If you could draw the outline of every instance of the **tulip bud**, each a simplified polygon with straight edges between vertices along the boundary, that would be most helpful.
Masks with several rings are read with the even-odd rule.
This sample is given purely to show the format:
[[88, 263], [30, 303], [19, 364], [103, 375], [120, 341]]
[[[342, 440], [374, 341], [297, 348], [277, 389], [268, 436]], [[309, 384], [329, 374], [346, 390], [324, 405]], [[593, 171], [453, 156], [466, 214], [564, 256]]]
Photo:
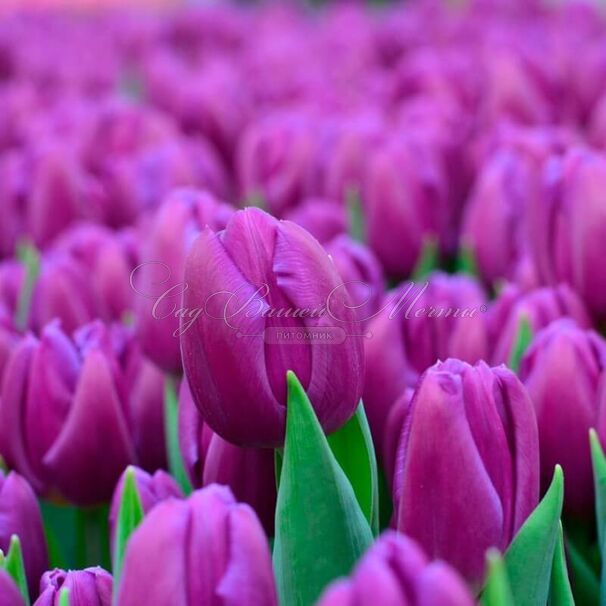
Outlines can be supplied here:
[[232, 208], [219, 202], [208, 193], [183, 188], [174, 192], [158, 210], [152, 222], [142, 250], [142, 262], [132, 275], [132, 282], [137, 294], [138, 333], [144, 351], [154, 362], [167, 371], [176, 372], [181, 371], [181, 360], [178, 331], [179, 327], [179, 313], [184, 286], [183, 282], [185, 261], [187, 252], [196, 236], [207, 226], [214, 230], [223, 229], [232, 213]]
[[268, 542], [254, 513], [247, 505], [238, 504], [227, 487], [212, 485], [195, 493], [187, 500], [170, 499], [159, 504], [150, 512], [130, 538], [126, 552], [117, 602], [121, 606], [170, 606], [176, 604], [183, 606], [210, 606], [219, 601], [225, 604], [253, 604], [257, 606], [277, 606], [277, 601]]
[[545, 193], [529, 210], [532, 253], [539, 277], [544, 284], [554, 285], [561, 282], [569, 284], [581, 297], [592, 315], [598, 319], [606, 318], [606, 276], [594, 270], [599, 265], [606, 249], [606, 218], [604, 214], [602, 193], [606, 185], [606, 158], [604, 154], [582, 149], [573, 149], [563, 158], [554, 158], [545, 168]]
[[25, 606], [24, 600], [16, 584], [10, 575], [3, 570], [0, 570], [0, 606]]
[[572, 289], [565, 285], [559, 285], [554, 288], [540, 288], [526, 292], [514, 285], [508, 285], [499, 295], [493, 304], [488, 319], [489, 342], [495, 345], [490, 358], [494, 364], [509, 363], [512, 351], [515, 345], [520, 324], [523, 317], [527, 320], [532, 333], [535, 334], [540, 330], [559, 318], [566, 317], [572, 318], [582, 327], [589, 328], [591, 324], [583, 303]]
[[[176, 482], [169, 474], [162, 470], [158, 470], [152, 475], [137, 467], [130, 467], [133, 471], [137, 489], [143, 511], [145, 515], [150, 511], [159, 503], [171, 497], [178, 498], [184, 497], [181, 490]], [[124, 487], [125, 480], [128, 469], [122, 473], [116, 485], [111, 502], [109, 516], [110, 538], [112, 545], [111, 553], [114, 553], [113, 543]]]
[[318, 602], [318, 606], [371, 606], [371, 604], [382, 604], [394, 606], [472, 606], [475, 602], [464, 582], [455, 571], [442, 561], [430, 562], [418, 545], [408, 537], [391, 531], [386, 531], [362, 558], [349, 578], [337, 581], [330, 585]]
[[280, 217], [293, 208], [308, 194], [314, 177], [314, 151], [317, 145], [315, 132], [309, 121], [298, 117], [289, 116], [273, 119], [251, 125], [245, 132], [241, 140], [237, 158], [237, 172], [243, 199], [260, 196], [271, 213]]
[[318, 242], [299, 226], [287, 221], [280, 222], [258, 209], [248, 209], [236, 213], [223, 231], [216, 234], [207, 228], [194, 243], [186, 263], [185, 278], [188, 287], [183, 298], [185, 308], [205, 309], [194, 324], [181, 323], [181, 343], [184, 367], [194, 400], [206, 423], [224, 439], [242, 446], [275, 446], [283, 443], [285, 427], [286, 372], [293, 369], [306, 390], [320, 422], [327, 433], [336, 430], [353, 414], [361, 393], [363, 354], [361, 339], [356, 328], [350, 299], [330, 259]]
[[402, 277], [410, 274], [416, 263], [425, 240], [430, 237], [436, 237], [444, 245], [448, 239], [448, 231], [452, 210], [449, 205], [447, 185], [443, 168], [435, 149], [430, 144], [422, 144], [420, 140], [409, 138], [388, 144], [376, 150], [369, 160], [368, 176], [363, 196], [365, 204], [368, 239], [369, 244], [378, 257], [388, 275]]
[[34, 606], [60, 606], [60, 594], [65, 589], [69, 592], [69, 606], [112, 606], [112, 576], [100, 567], [94, 567], [82, 570], [68, 571], [55, 569], [44, 574], [40, 583], [40, 597], [35, 601]]
[[373, 434], [381, 453], [384, 436], [384, 426], [391, 407], [406, 387], [414, 386], [419, 375], [438, 360], [454, 357], [473, 363], [486, 357], [488, 350], [487, 329], [484, 314], [487, 308], [487, 300], [477, 281], [466, 275], [449, 275], [437, 272], [428, 277], [428, 282], [405, 282], [394, 291], [387, 295], [381, 306], [381, 313], [369, 324], [370, 338], [365, 341], [366, 370], [363, 400]]
[[394, 483], [394, 498], [397, 505], [397, 528], [418, 541], [431, 557], [443, 559], [455, 567], [474, 587], [481, 584], [484, 572], [486, 549], [496, 546], [502, 553], [539, 501], [539, 451], [537, 425], [532, 403], [524, 387], [514, 374], [504, 367], [490, 368], [482, 361], [474, 366], [451, 359], [435, 364], [423, 374], [415, 390], [398, 450]]
[[348, 226], [347, 216], [344, 205], [336, 203], [331, 200], [327, 200], [318, 198], [309, 198], [287, 213], [286, 212], [285, 218], [299, 225], [305, 229], [322, 244], [325, 244], [338, 236], [347, 232]]
[[565, 489], [565, 506], [570, 513], [592, 515], [594, 498], [593, 475], [588, 436], [589, 429], [595, 427], [602, 442], [606, 442], [606, 393], [603, 388], [606, 377], [606, 342], [594, 331], [581, 329], [571, 320], [563, 319], [554, 322], [537, 334], [522, 360], [520, 371], [520, 377], [526, 386], [536, 410], [539, 434], [542, 488], [548, 488], [555, 464], [561, 464], [566, 478]]
[[273, 537], [276, 499], [276, 483], [274, 471], [274, 452], [270, 449], [242, 448], [225, 441], [205, 424], [193, 401], [187, 380], [181, 382], [179, 397], [179, 444], [187, 472], [192, 485], [197, 488], [214, 483], [225, 485], [229, 487], [238, 501], [250, 505], [255, 511], [268, 535]]
[[8, 553], [11, 537], [16, 534], [20, 540], [30, 595], [35, 597], [38, 593], [39, 581], [48, 564], [46, 543], [42, 519], [35, 494], [25, 479], [13, 471], [7, 475], [0, 471], [0, 549], [4, 554]]
[[[162, 408], [161, 380], [157, 380], [158, 394], [144, 405], [140, 399], [142, 391], [136, 387], [143, 363], [140, 352], [130, 331], [120, 326], [108, 328], [98, 321], [82, 328], [70, 340], [62, 331], [57, 323], [50, 323], [43, 331], [39, 340], [30, 335], [25, 337], [13, 351], [6, 367], [0, 403], [0, 445], [5, 461], [28, 479], [37, 492], [43, 493], [56, 489], [67, 499], [77, 504], [88, 505], [109, 499], [118, 478], [128, 464], [142, 458], [159, 459], [158, 455], [144, 453], [146, 449], [162, 448], [164, 438], [162, 424], [154, 421], [151, 430], [143, 424], [158, 418], [161, 413], [149, 414], [146, 406]], [[141, 436], [146, 436], [152, 444], [142, 443]]]
[[396, 460], [399, 442], [404, 429], [414, 390], [410, 387], [405, 389], [403, 393], [395, 402], [390, 410], [386, 421], [383, 444], [383, 464], [388, 484], [391, 487], [395, 470]]
[[331, 257], [340, 276], [349, 293], [360, 328], [360, 331], [379, 310], [383, 296], [384, 286], [384, 278], [381, 266], [373, 252], [362, 244], [356, 242], [346, 235], [342, 235], [325, 244], [325, 249]]
[[528, 241], [524, 219], [527, 203], [533, 203], [538, 185], [538, 170], [528, 158], [505, 148], [487, 161], [480, 173], [466, 208], [461, 238], [463, 242], [472, 252], [482, 279], [489, 285], [502, 278], [512, 278]]

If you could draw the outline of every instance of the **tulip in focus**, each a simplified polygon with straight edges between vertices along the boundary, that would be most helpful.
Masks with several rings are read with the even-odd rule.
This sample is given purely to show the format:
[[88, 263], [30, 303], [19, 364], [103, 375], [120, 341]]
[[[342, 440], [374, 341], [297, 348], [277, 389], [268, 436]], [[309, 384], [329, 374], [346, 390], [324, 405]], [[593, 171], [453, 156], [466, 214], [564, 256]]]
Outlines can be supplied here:
[[121, 606], [212, 606], [218, 603], [233, 605], [278, 606], [268, 543], [257, 517], [249, 506], [237, 503], [228, 488], [216, 485], [211, 485], [193, 493], [188, 500], [169, 499], [156, 506], [146, 517], [131, 537], [127, 546], [117, 602]]
[[68, 589], [70, 606], [112, 606], [112, 576], [100, 567], [94, 567], [81, 570], [66, 571], [55, 569], [44, 574], [40, 583], [40, 597], [35, 601], [34, 606], [60, 606], [60, 595], [63, 589]]
[[192, 485], [197, 488], [215, 483], [228, 486], [238, 501], [250, 505], [256, 512], [268, 536], [273, 536], [276, 499], [276, 483], [274, 469], [274, 451], [270, 449], [249, 448], [239, 447], [223, 439], [206, 425], [194, 403], [186, 379], [181, 384], [179, 395], [179, 443], [185, 467]]
[[452, 565], [476, 588], [480, 588], [485, 572], [485, 555], [488, 548], [495, 547], [503, 553], [539, 500], [539, 448], [537, 426], [533, 405], [525, 388], [513, 373], [504, 367], [489, 368], [483, 361], [473, 366], [458, 360], [450, 359], [434, 365], [423, 374], [414, 393], [398, 450], [394, 483], [394, 498], [397, 505], [397, 528], [419, 542], [431, 558], [443, 559]]
[[386, 531], [362, 558], [349, 578], [337, 581], [330, 585], [318, 602], [317, 606], [373, 606], [377, 605], [404, 606], [472, 606], [475, 602], [464, 582], [457, 572], [441, 561], [430, 562], [420, 547], [408, 537], [391, 531]]
[[8, 465], [26, 477], [38, 493], [58, 492], [71, 502], [81, 505], [95, 504], [110, 498], [116, 482], [127, 465], [140, 459], [157, 465], [165, 463], [163, 416], [162, 375], [144, 360], [130, 331], [121, 326], [107, 327], [99, 321], [81, 328], [71, 340], [61, 329], [58, 323], [48, 324], [38, 340], [31, 335], [25, 336], [12, 353], [7, 364], [1, 393], [0, 408], [1, 453]]
[[319, 243], [302, 228], [288, 221], [278, 221], [260, 210], [251, 208], [236, 213], [222, 232], [216, 233], [207, 228], [193, 244], [186, 265], [183, 303], [186, 308], [203, 308], [206, 312], [188, 326], [181, 324], [181, 342], [183, 363], [193, 398], [206, 423], [223, 438], [237, 445], [253, 447], [277, 446], [283, 442], [285, 428], [286, 372], [293, 369], [308, 394], [320, 422], [328, 434], [350, 419], [359, 401], [363, 376], [363, 350], [349, 296], [331, 260]]
[[26, 480], [15, 472], [11, 472], [7, 475], [0, 471], [0, 549], [4, 554], [8, 553], [12, 535], [17, 535], [20, 540], [30, 595], [34, 598], [38, 593], [39, 581], [48, 564], [46, 541], [42, 519], [36, 496]]
[[594, 504], [593, 474], [588, 436], [589, 429], [595, 427], [602, 442], [606, 444], [606, 342], [595, 331], [582, 329], [571, 320], [565, 319], [554, 322], [537, 334], [522, 360], [520, 371], [520, 377], [526, 386], [535, 407], [539, 431], [542, 489], [549, 487], [554, 465], [561, 464], [566, 478], [565, 491], [565, 509], [574, 514], [591, 516]]

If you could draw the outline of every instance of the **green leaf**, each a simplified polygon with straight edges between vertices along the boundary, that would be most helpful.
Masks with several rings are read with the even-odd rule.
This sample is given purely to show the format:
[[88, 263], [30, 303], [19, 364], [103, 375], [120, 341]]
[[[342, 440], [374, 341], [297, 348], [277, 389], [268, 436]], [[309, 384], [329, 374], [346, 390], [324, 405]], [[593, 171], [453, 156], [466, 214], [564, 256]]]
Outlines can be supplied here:
[[290, 606], [307, 606], [313, 604], [327, 584], [338, 577], [348, 574], [357, 560], [372, 542], [371, 530], [357, 501], [352, 487], [332, 452], [307, 396], [294, 373], [287, 373], [288, 394], [286, 432], [283, 461], [276, 510], [276, 532], [273, 557], [280, 603]]
[[167, 447], [167, 457], [170, 471], [185, 495], [190, 495], [193, 489], [184, 464], [179, 444], [178, 421], [178, 400], [175, 388], [174, 382], [171, 377], [167, 377], [165, 383], [165, 435]]
[[571, 539], [567, 535], [566, 542], [566, 548], [573, 584], [573, 592], [577, 603], [581, 606], [593, 606], [599, 603], [600, 591], [600, 584], [597, 576], [590, 565], [585, 559], [580, 551]]
[[281, 473], [283, 461], [283, 453], [282, 449], [275, 449], [274, 454], [274, 471], [276, 486], [277, 491], [279, 489]]
[[518, 325], [515, 340], [510, 355], [508, 365], [510, 369], [517, 373], [518, 372], [521, 360], [533, 337], [532, 330], [529, 320], [526, 314], [521, 314]]
[[606, 459], [595, 429], [590, 429], [589, 433], [594, 482], [596, 518], [598, 537], [598, 544], [600, 547], [600, 552], [603, 553], [604, 539], [604, 531], [606, 527]]
[[457, 272], [467, 274], [476, 277], [479, 275], [478, 268], [474, 252], [472, 248], [468, 245], [464, 244], [460, 248], [456, 263], [456, 268]]
[[562, 512], [564, 479], [561, 467], [556, 465], [552, 482], [547, 492], [537, 507], [528, 518], [514, 538], [505, 555], [505, 562], [516, 606], [545, 606], [549, 593], [552, 563], [560, 529], [560, 517]]
[[30, 600], [21, 546], [20, 541], [17, 535], [12, 535], [8, 552], [1, 562], [1, 566], [13, 579], [23, 598], [24, 604], [30, 606]]
[[355, 413], [345, 425], [328, 437], [329, 446], [352, 486], [359, 504], [375, 536], [379, 533], [379, 508], [377, 463], [370, 430], [362, 402], [361, 401]]
[[505, 565], [502, 556], [497, 550], [492, 549], [487, 552], [488, 569], [487, 580], [481, 598], [480, 603], [484, 606], [515, 606], [512, 592]]
[[366, 231], [364, 214], [362, 206], [361, 196], [357, 190], [352, 188], [346, 193], [346, 199], [349, 222], [349, 231], [350, 235], [353, 239], [362, 243], [366, 241]]
[[32, 244], [26, 243], [21, 243], [17, 249], [17, 256], [25, 268], [25, 279], [17, 302], [15, 314], [15, 324], [18, 329], [25, 330], [28, 326], [30, 310], [33, 292], [34, 287], [39, 274], [40, 266], [40, 256], [36, 248]]
[[60, 593], [59, 596], [59, 606], [70, 606], [69, 592], [69, 588], [62, 588]]
[[561, 522], [560, 521], [552, 568], [549, 596], [549, 606], [574, 606], [575, 602], [573, 596], [569, 578], [564, 549], [563, 531]]
[[116, 593], [119, 584], [127, 543], [131, 535], [144, 518], [144, 512], [136, 481], [135, 473], [133, 468], [129, 467], [126, 472], [118, 513], [114, 541], [113, 566], [114, 589]]
[[412, 280], [417, 281], [425, 279], [430, 274], [439, 267], [439, 249], [437, 239], [433, 236], [429, 236], [424, 239], [423, 246], [412, 274]]

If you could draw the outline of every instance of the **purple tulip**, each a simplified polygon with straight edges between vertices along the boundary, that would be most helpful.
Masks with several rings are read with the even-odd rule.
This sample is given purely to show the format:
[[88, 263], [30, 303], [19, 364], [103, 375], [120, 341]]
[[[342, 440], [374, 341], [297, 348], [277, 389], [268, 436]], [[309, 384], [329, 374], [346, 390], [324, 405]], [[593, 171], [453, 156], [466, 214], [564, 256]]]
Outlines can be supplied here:
[[238, 152], [238, 176], [243, 198], [260, 196], [274, 215], [280, 217], [293, 208], [309, 193], [314, 179], [314, 155], [317, 143], [314, 128], [309, 121], [296, 115], [270, 119], [251, 125], [243, 135]]
[[545, 193], [530, 210], [531, 245], [535, 264], [540, 278], [545, 284], [554, 285], [561, 282], [568, 283], [581, 297], [592, 315], [599, 319], [606, 317], [606, 276], [594, 270], [599, 265], [606, 249], [606, 217], [603, 211], [602, 191], [606, 185], [606, 155], [583, 149], [573, 149], [563, 158], [554, 158], [545, 169]]
[[207, 226], [214, 230], [223, 229], [232, 213], [231, 207], [219, 202], [209, 193], [194, 190], [182, 189], [174, 192], [158, 210], [152, 221], [142, 250], [142, 263], [131, 276], [137, 295], [138, 334], [144, 350], [149, 357], [162, 368], [171, 372], [181, 371], [181, 358], [178, 334], [179, 318], [177, 311], [181, 306], [185, 260], [187, 252], [196, 236]]
[[246, 209], [235, 214], [224, 231], [215, 234], [207, 228], [194, 243], [186, 263], [185, 278], [188, 287], [182, 301], [187, 309], [204, 309], [194, 323], [181, 322], [181, 342], [184, 367], [194, 400], [206, 423], [223, 438], [238, 445], [253, 447], [280, 445], [285, 437], [286, 370], [293, 370], [306, 390], [326, 433], [337, 429], [352, 415], [360, 399], [363, 368], [363, 351], [349, 297], [330, 259], [319, 243], [299, 226], [287, 221], [280, 222], [258, 209]]
[[228, 488], [216, 485], [194, 492], [188, 500], [170, 499], [156, 506], [132, 535], [127, 546], [117, 602], [122, 606], [163, 606], [182, 605], [211, 606], [219, 602], [228, 606], [247, 604], [258, 606], [277, 606], [277, 601], [268, 542], [251, 507], [237, 503]]
[[391, 488], [395, 471], [397, 452], [401, 436], [404, 430], [414, 390], [410, 387], [405, 389], [403, 393], [394, 403], [390, 410], [386, 421], [384, 435], [382, 456], [386, 479]]
[[206, 425], [194, 403], [186, 379], [181, 384], [179, 396], [179, 444], [188, 475], [193, 486], [197, 488], [214, 483], [226, 485], [230, 488], [238, 501], [250, 505], [255, 511], [269, 536], [273, 536], [276, 499], [276, 483], [274, 471], [274, 455], [271, 449], [242, 448], [224, 440]]
[[319, 198], [309, 198], [296, 207], [285, 215], [285, 218], [299, 225], [305, 229], [321, 243], [326, 244], [334, 238], [347, 232], [348, 226], [348, 221], [344, 205], [333, 201]]
[[539, 433], [542, 487], [547, 489], [555, 464], [561, 464], [566, 478], [565, 493], [565, 506], [571, 513], [592, 515], [594, 498], [593, 476], [588, 437], [589, 428], [595, 427], [602, 442], [606, 443], [606, 393], [603, 388], [606, 377], [606, 342], [594, 331], [581, 329], [572, 320], [565, 319], [554, 322], [537, 334], [522, 360], [520, 377], [526, 386], [536, 410]]
[[40, 597], [35, 601], [34, 606], [59, 606], [61, 591], [66, 588], [69, 593], [69, 606], [112, 606], [112, 576], [100, 567], [95, 567], [82, 570], [68, 571], [57, 569], [47, 572], [43, 575], [40, 585]]
[[415, 266], [425, 240], [432, 237], [440, 240], [445, 246], [452, 213], [449, 203], [447, 184], [444, 171], [436, 150], [430, 145], [413, 138], [401, 138], [377, 149], [371, 157], [363, 199], [365, 204], [368, 239], [369, 244], [378, 257], [388, 275], [399, 277], [407, 276]]
[[421, 377], [412, 400], [399, 446], [394, 481], [394, 498], [397, 505], [397, 528], [418, 541], [431, 557], [444, 559], [456, 568], [474, 587], [481, 584], [484, 572], [486, 550], [493, 546], [503, 552], [539, 501], [539, 448], [536, 418], [529, 395], [514, 373], [504, 367], [490, 368], [482, 361], [474, 366], [451, 359], [433, 366]]
[[381, 453], [384, 436], [384, 426], [391, 407], [406, 387], [414, 386], [419, 375], [438, 360], [454, 357], [473, 363], [486, 357], [488, 352], [487, 326], [484, 312], [487, 308], [487, 300], [479, 284], [472, 278], [462, 275], [449, 275], [439, 272], [428, 277], [428, 282], [405, 282], [386, 296], [381, 306], [381, 312], [369, 325], [370, 338], [365, 341], [366, 370], [363, 400], [373, 434]]
[[347, 288], [354, 307], [360, 331], [379, 310], [383, 298], [384, 286], [384, 278], [381, 266], [373, 252], [361, 243], [356, 242], [346, 235], [341, 235], [332, 240], [325, 245], [325, 249], [331, 257], [339, 274]]
[[1, 385], [4, 369], [7, 363], [11, 353], [18, 343], [20, 336], [14, 325], [14, 313], [10, 313], [0, 301], [0, 385]]
[[35, 494], [25, 479], [13, 471], [7, 475], [0, 471], [0, 549], [6, 554], [8, 552], [12, 535], [17, 535], [20, 539], [30, 594], [35, 597], [38, 593], [39, 581], [48, 564], [46, 543], [42, 519]]
[[25, 606], [25, 602], [17, 586], [10, 575], [3, 570], [0, 570], [0, 606]]
[[582, 327], [589, 328], [591, 324], [583, 303], [575, 293], [567, 285], [559, 285], [554, 288], [539, 288], [526, 292], [514, 285], [509, 285], [499, 294], [490, 311], [488, 319], [489, 340], [493, 347], [490, 358], [493, 364], [508, 363], [514, 347], [522, 318], [526, 318], [533, 334], [547, 326], [552, 322], [563, 317], [569, 317], [573, 319]]
[[171, 497], [178, 498], [182, 498], [183, 494], [177, 483], [169, 474], [162, 470], [158, 470], [152, 475], [143, 470], [138, 467], [130, 467], [121, 475], [116, 485], [111, 502], [109, 516], [110, 538], [113, 546], [116, 526], [120, 508], [126, 474], [131, 469], [133, 470], [136, 484], [142, 507], [145, 514], [152, 510], [157, 504]]
[[337, 581], [330, 585], [318, 602], [318, 606], [369, 606], [376, 604], [395, 606], [472, 606], [475, 602], [464, 582], [455, 571], [442, 561], [430, 562], [419, 546], [408, 537], [391, 531], [386, 531], [362, 558], [349, 578]]
[[24, 338], [13, 352], [6, 367], [0, 407], [0, 430], [2, 454], [9, 465], [25, 476], [38, 493], [56, 490], [75, 504], [88, 505], [109, 499], [118, 478], [127, 465], [140, 459], [164, 462], [162, 411], [162, 377], [157, 373], [155, 381], [157, 393], [147, 395], [140, 383], [151, 379], [141, 377], [146, 364], [130, 331], [120, 326], [108, 328], [98, 321], [80, 329], [71, 341], [55, 322], [45, 327], [39, 340], [30, 335]]
[[471, 250], [477, 263], [479, 272], [485, 282], [491, 286], [497, 279], [514, 277], [516, 267], [527, 245], [528, 238], [525, 221], [526, 206], [536, 198], [538, 183], [538, 169], [530, 159], [511, 150], [503, 149], [488, 160], [479, 175], [466, 209], [461, 239]]

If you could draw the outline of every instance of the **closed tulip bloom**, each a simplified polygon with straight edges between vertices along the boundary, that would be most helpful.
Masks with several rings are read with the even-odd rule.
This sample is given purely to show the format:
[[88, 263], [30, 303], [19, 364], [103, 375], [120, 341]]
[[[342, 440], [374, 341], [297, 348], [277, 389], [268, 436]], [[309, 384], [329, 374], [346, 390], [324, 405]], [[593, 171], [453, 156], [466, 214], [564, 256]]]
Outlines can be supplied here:
[[227, 487], [213, 485], [193, 493], [188, 500], [171, 499], [161, 503], [151, 511], [131, 537], [127, 546], [117, 602], [122, 606], [174, 606], [209, 606], [219, 603], [231, 606], [246, 604], [257, 606], [277, 606], [277, 600], [268, 542], [257, 518], [249, 506], [237, 503]]
[[158, 470], [151, 474], [138, 467], [129, 467], [120, 477], [116, 485], [111, 502], [109, 516], [110, 538], [113, 545], [118, 516], [123, 493], [126, 474], [130, 468], [134, 473], [135, 481], [143, 510], [145, 515], [159, 503], [171, 497], [178, 498], [183, 498], [182, 492], [175, 480], [169, 474], [162, 470]]
[[67, 571], [56, 569], [47, 572], [43, 575], [40, 585], [40, 597], [35, 601], [34, 606], [60, 606], [61, 590], [68, 589], [70, 606], [112, 606], [112, 576], [100, 567], [93, 567], [82, 570]]
[[258, 209], [246, 209], [235, 214], [224, 231], [215, 234], [207, 228], [193, 244], [186, 265], [184, 307], [205, 310], [194, 323], [181, 325], [181, 343], [184, 367], [194, 400], [206, 423], [224, 439], [241, 446], [275, 446], [284, 443], [287, 370], [294, 371], [308, 394], [320, 422], [328, 434], [350, 419], [362, 393], [363, 350], [349, 296], [331, 260], [318, 242], [299, 226], [287, 221], [280, 222]]
[[573, 149], [563, 158], [555, 158], [545, 168], [545, 190], [538, 203], [532, 206], [530, 213], [531, 244], [534, 260], [539, 276], [543, 283], [553, 285], [562, 282], [569, 284], [582, 298], [591, 314], [598, 319], [606, 318], [606, 277], [594, 269], [600, 264], [606, 249], [606, 221], [602, 193], [606, 184], [606, 156], [601, 153], [583, 149]]
[[461, 240], [472, 251], [482, 278], [489, 285], [502, 278], [512, 278], [525, 248], [527, 240], [525, 220], [526, 208], [534, 199], [538, 185], [538, 170], [528, 158], [511, 150], [505, 149], [496, 154], [486, 162], [479, 175], [465, 211]]
[[490, 358], [493, 364], [508, 363], [514, 347], [522, 318], [526, 319], [533, 334], [544, 328], [554, 321], [564, 317], [572, 318], [582, 327], [589, 328], [591, 323], [584, 305], [576, 293], [566, 285], [562, 284], [552, 288], [537, 288], [526, 292], [515, 285], [508, 285], [498, 296], [491, 308], [488, 319], [489, 340], [493, 347]]
[[541, 477], [543, 489], [548, 486], [555, 464], [561, 464], [566, 478], [565, 493], [565, 506], [570, 513], [591, 515], [594, 499], [592, 466], [588, 438], [589, 429], [595, 427], [603, 443], [606, 442], [606, 393], [604, 389], [606, 377], [606, 343], [595, 331], [582, 329], [571, 320], [563, 319], [554, 322], [537, 334], [521, 362], [520, 377], [526, 386], [536, 410], [539, 433], [541, 461]]
[[483, 579], [486, 550], [493, 546], [503, 552], [539, 500], [539, 450], [537, 425], [532, 403], [526, 389], [513, 373], [504, 367], [490, 368], [483, 361], [473, 366], [458, 360], [451, 359], [432, 366], [421, 378], [413, 396], [398, 451], [394, 481], [394, 497], [397, 504], [397, 528], [418, 541], [430, 557], [443, 559], [455, 567], [474, 586], [479, 587]]
[[25, 603], [21, 594], [16, 584], [10, 575], [3, 570], [0, 570], [0, 606], [25, 606]]
[[464, 582], [455, 570], [442, 561], [430, 561], [420, 547], [408, 537], [388, 530], [377, 541], [362, 558], [349, 578], [336, 581], [328, 588], [320, 599], [317, 606], [372, 606], [376, 604], [395, 606], [472, 606], [475, 602]]
[[187, 472], [192, 485], [197, 488], [214, 483], [226, 485], [230, 488], [238, 501], [250, 505], [255, 511], [268, 535], [273, 537], [276, 499], [276, 483], [274, 469], [274, 455], [272, 449], [245, 448], [231, 444], [212, 431], [204, 422], [193, 401], [187, 381], [183, 380], [179, 395], [179, 444]]
[[425, 240], [432, 237], [445, 244], [452, 210], [449, 203], [447, 184], [443, 167], [433, 146], [418, 139], [408, 138], [382, 146], [376, 150], [369, 160], [368, 174], [363, 196], [369, 245], [377, 255], [388, 275], [398, 277], [405, 277], [411, 272], [417, 261]]
[[309, 198], [297, 206], [291, 211], [286, 214], [285, 218], [299, 225], [305, 229], [321, 243], [325, 244], [338, 236], [347, 232], [348, 226], [348, 221], [346, 211], [344, 205], [330, 200], [318, 198]]
[[247, 129], [241, 139], [237, 157], [237, 172], [243, 199], [260, 196], [272, 214], [281, 217], [290, 209], [294, 208], [310, 191], [314, 176], [314, 155], [317, 144], [315, 130], [310, 120], [295, 115], [269, 119], [253, 124]]
[[361, 333], [363, 328], [379, 310], [383, 297], [385, 281], [380, 263], [372, 251], [362, 244], [355, 241], [346, 235], [341, 235], [332, 240], [325, 245], [325, 249], [331, 257], [348, 291], [352, 301]]
[[452, 275], [436, 272], [428, 277], [426, 282], [405, 282], [387, 295], [381, 305], [381, 311], [369, 325], [370, 337], [365, 340], [366, 372], [363, 398], [373, 435], [379, 444], [383, 443], [385, 423], [391, 407], [406, 387], [414, 386], [419, 375], [438, 360], [454, 357], [473, 363], [486, 357], [488, 352], [488, 339], [486, 319], [487, 299], [478, 282], [473, 278], [463, 275]]
[[181, 370], [181, 360], [178, 331], [181, 303], [186, 255], [194, 239], [207, 226], [214, 230], [223, 229], [232, 213], [231, 207], [218, 201], [210, 193], [189, 189], [174, 191], [161, 206], [152, 220], [142, 248], [142, 261], [132, 275], [132, 285], [136, 289], [137, 329], [144, 352], [157, 364], [166, 371], [177, 372]]
[[0, 471], [0, 549], [4, 554], [8, 553], [12, 535], [17, 535], [20, 539], [30, 594], [34, 598], [38, 593], [39, 581], [48, 564], [46, 543], [42, 519], [35, 494], [25, 479], [13, 471], [7, 475]]
[[394, 403], [390, 409], [385, 426], [382, 455], [383, 459], [383, 467], [385, 471], [387, 481], [390, 487], [392, 486], [398, 448], [401, 436], [404, 430], [405, 425], [414, 391], [413, 387], [408, 387]]
[[[68, 500], [81, 505], [89, 505], [109, 499], [118, 478], [126, 466], [140, 458], [160, 458], [143, 452], [147, 449], [162, 448], [164, 437], [158, 414], [148, 414], [141, 402], [137, 384], [140, 379], [141, 355], [130, 331], [118, 325], [110, 329], [99, 322], [81, 328], [72, 339], [68, 338], [57, 323], [51, 323], [43, 330], [40, 340], [27, 335], [12, 353], [6, 368], [0, 403], [0, 425], [2, 454], [9, 465], [25, 476], [38, 493], [57, 491]], [[162, 383], [160, 379], [157, 398], [149, 400], [149, 406], [162, 407]], [[151, 446], [141, 441], [142, 434], [152, 441]], [[152, 417], [152, 429], [144, 426]]]

